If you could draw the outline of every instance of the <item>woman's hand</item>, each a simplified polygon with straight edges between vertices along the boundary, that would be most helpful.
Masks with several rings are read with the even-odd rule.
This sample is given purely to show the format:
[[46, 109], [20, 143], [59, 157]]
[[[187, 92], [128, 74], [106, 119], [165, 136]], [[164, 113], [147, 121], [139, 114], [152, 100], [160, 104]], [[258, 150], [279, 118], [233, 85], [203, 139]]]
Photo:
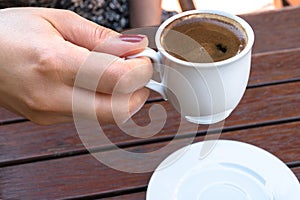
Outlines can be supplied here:
[[[85, 117], [94, 116], [84, 104], [88, 105], [92, 104], [98, 120], [102, 123], [116, 122], [116, 115], [119, 121], [125, 121], [141, 107], [148, 97], [149, 91], [143, 87], [148, 82], [152, 75], [152, 68], [149, 58], [139, 58], [127, 60], [122, 57], [142, 51], [148, 44], [147, 37], [140, 35], [123, 35], [90, 22], [69, 11], [43, 8], [14, 8], [0, 10], [0, 105], [39, 124], [51, 124], [72, 121], [74, 112], [71, 105], [75, 98], [79, 98], [84, 105], [74, 111]], [[75, 88], [76, 96], [72, 95]], [[91, 94], [94, 98], [91, 102]]]

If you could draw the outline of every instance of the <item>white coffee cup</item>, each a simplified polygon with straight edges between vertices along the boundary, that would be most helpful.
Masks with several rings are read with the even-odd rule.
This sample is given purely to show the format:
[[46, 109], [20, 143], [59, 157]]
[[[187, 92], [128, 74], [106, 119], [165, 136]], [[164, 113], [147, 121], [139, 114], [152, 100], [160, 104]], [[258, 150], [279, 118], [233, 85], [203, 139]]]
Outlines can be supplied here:
[[[236, 107], [240, 101], [246, 89], [250, 73], [251, 59], [251, 52], [254, 41], [254, 34], [252, 29], [248, 23], [239, 17], [225, 12], [209, 10], [195, 10], [184, 12], [176, 15], [165, 21], [158, 29], [155, 36], [155, 41], [158, 51], [148, 48], [140, 53], [129, 58], [144, 56], [150, 57], [155, 64], [155, 68], [159, 73], [161, 78], [161, 82], [152, 80], [145, 86], [161, 94], [164, 99], [169, 101], [188, 121], [199, 124], [210, 124], [219, 122], [227, 118]], [[221, 61], [209, 63], [194, 63], [181, 60], [169, 54], [163, 47], [161, 40], [162, 35], [167, 26], [174, 22], [192, 15], [199, 15], [199, 17], [208, 16], [215, 16], [229, 23], [239, 24], [246, 33], [246, 45], [244, 49], [236, 55], [228, 59]], [[177, 38], [184, 40], [194, 46], [195, 42], [183, 35]], [[181, 47], [186, 49], [186, 46]]]

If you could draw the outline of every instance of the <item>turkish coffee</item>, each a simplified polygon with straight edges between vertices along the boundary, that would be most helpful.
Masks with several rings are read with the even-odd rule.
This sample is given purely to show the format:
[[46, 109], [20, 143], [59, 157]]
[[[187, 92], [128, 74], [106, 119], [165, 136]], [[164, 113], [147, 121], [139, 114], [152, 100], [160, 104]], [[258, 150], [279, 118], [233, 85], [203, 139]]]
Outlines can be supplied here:
[[214, 14], [196, 14], [184, 17], [176, 20], [166, 27], [161, 38], [161, 42], [164, 49], [166, 51], [171, 55], [181, 60], [196, 63], [206, 63], [222, 61], [232, 57], [241, 52], [245, 47], [247, 43], [247, 36], [242, 26], [233, 20], [225, 17]]

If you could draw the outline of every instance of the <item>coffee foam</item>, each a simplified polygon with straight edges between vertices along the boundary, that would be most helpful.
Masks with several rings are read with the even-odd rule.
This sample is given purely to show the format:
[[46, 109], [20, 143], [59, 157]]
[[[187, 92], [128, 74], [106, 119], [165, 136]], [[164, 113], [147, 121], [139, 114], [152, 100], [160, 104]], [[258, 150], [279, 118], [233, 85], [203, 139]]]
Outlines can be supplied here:
[[214, 14], [196, 14], [190, 15], [177, 19], [167, 26], [162, 35], [161, 42], [165, 50], [170, 54], [182, 60], [191, 62], [202, 63], [215, 62], [227, 59], [236, 55], [245, 48], [247, 41], [247, 36], [242, 26], [232, 19]]

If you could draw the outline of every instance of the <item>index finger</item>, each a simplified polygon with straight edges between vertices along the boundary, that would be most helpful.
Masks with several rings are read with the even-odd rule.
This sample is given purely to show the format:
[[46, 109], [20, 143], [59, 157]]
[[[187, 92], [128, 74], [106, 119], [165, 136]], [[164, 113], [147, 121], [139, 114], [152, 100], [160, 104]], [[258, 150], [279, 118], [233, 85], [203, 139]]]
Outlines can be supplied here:
[[112, 94], [113, 92], [122, 93], [131, 93], [145, 86], [149, 81], [152, 76], [152, 65], [149, 59], [144, 57], [126, 60], [126, 59], [115, 56], [108, 54], [96, 52], [91, 52], [85, 61], [80, 67], [76, 76], [75, 85], [86, 89], [96, 91], [101, 93]]

